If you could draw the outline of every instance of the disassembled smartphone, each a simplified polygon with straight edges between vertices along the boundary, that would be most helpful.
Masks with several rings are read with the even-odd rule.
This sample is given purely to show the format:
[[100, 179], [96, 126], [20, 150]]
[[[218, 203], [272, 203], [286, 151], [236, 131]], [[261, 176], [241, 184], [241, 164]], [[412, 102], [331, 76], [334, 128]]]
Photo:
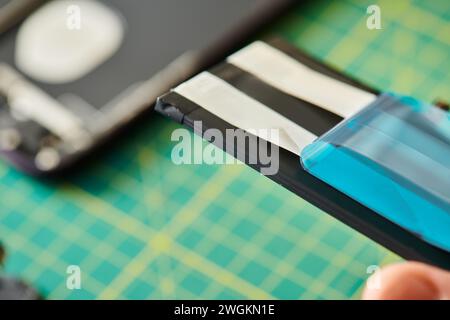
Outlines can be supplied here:
[[128, 0], [57, 0], [53, 1], [31, 0], [16, 0], [12, 1], [0, 1], [0, 151], [12, 164], [34, 175], [57, 171], [68, 165], [147, 109], [152, 106], [157, 97], [171, 87], [204, 68], [218, 61], [240, 45], [262, 26], [267, 23], [291, 4], [292, 0], [242, 0], [238, 1], [216, 0], [154, 0], [150, 1]]

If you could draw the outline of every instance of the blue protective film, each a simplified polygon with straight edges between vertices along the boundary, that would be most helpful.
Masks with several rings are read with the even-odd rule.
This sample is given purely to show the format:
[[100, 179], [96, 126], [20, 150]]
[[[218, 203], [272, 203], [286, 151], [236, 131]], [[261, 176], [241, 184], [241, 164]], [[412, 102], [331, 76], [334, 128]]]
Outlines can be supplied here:
[[345, 120], [309, 145], [301, 153], [302, 165], [308, 172], [407, 230], [416, 234], [431, 244], [450, 251], [450, 113], [412, 98], [390, 94], [383, 94], [371, 104], [352, 117]]

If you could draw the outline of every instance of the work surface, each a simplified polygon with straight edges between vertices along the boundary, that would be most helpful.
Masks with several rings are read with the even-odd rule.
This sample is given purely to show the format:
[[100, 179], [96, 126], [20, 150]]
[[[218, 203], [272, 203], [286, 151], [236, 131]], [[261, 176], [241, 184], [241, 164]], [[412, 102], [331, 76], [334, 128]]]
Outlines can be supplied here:
[[[124, 136], [76, 169], [72, 175], [59, 181], [45, 182], [30, 178], [0, 163], [0, 238], [10, 251], [5, 271], [26, 279], [48, 298], [184, 298], [188, 299], [219, 298], [337, 298], [357, 297], [373, 266], [400, 260], [395, 255], [322, 212], [244, 165], [214, 166], [201, 165], [177, 166], [172, 163], [170, 134], [178, 125], [156, 115], [151, 115]], [[302, 49], [369, 84], [381, 89], [408, 94], [429, 101], [438, 98], [450, 101], [450, 80], [448, 62], [450, 58], [450, 6], [447, 1], [386, 1], [380, 3], [382, 30], [368, 30], [366, 26], [366, 9], [373, 1], [355, 1], [318, 2], [313, 6], [299, 7], [269, 29], [268, 33], [281, 35]], [[69, 265], [79, 265], [82, 273], [81, 290], [69, 290], [66, 286], [66, 270]]]

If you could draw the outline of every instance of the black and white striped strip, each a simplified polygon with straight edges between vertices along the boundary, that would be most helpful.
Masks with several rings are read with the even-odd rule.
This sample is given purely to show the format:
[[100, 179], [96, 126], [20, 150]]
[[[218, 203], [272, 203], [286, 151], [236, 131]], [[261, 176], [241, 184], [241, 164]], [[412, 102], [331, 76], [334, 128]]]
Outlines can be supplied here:
[[314, 70], [275, 48], [261, 42], [256, 42], [229, 57], [228, 61], [208, 71], [203, 72], [175, 88], [174, 92], [181, 95], [220, 118], [238, 128], [245, 129], [279, 129], [280, 135], [279, 146], [296, 154], [319, 135], [324, 133], [341, 121], [343, 117], [353, 114], [375, 99], [376, 95], [372, 93]]

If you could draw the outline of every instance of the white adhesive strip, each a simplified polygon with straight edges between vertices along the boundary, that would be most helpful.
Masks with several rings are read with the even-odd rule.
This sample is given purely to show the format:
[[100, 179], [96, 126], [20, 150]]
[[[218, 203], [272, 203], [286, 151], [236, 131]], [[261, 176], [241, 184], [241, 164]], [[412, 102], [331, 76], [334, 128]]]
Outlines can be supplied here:
[[[303, 148], [314, 140], [316, 136], [258, 101], [245, 94], [223, 80], [208, 72], [203, 72], [178, 86], [173, 91], [181, 95], [234, 126], [255, 133], [261, 138], [268, 140], [273, 143], [277, 144], [281, 147], [298, 155]], [[263, 134], [258, 134], [261, 129], [269, 130], [278, 128], [279, 132], [278, 142]]]
[[315, 71], [299, 62], [281, 51], [261, 41], [257, 41], [228, 57], [227, 61], [245, 71], [249, 72], [263, 81], [285, 93], [313, 104], [341, 116], [345, 118], [350, 116], [356, 113], [376, 99], [376, 95], [365, 91], [334, 79]]

